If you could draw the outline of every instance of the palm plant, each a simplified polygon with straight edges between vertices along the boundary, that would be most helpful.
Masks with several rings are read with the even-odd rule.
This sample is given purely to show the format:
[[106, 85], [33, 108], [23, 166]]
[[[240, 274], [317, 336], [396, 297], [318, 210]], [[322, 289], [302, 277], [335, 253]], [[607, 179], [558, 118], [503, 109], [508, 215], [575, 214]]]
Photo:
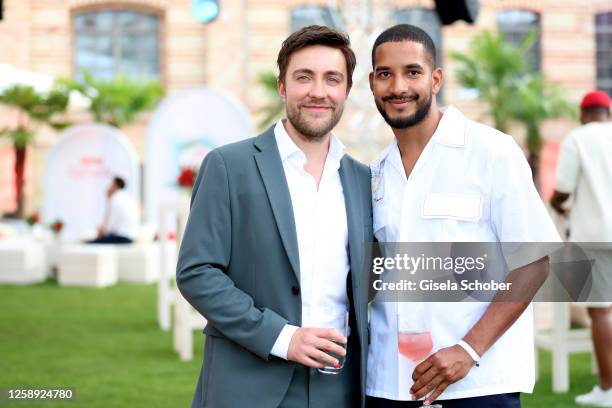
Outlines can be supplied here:
[[452, 58], [459, 64], [456, 72], [457, 80], [463, 87], [477, 90], [479, 97], [489, 108], [489, 113], [493, 119], [495, 128], [507, 133], [511, 118], [511, 113], [508, 107], [508, 101], [516, 97], [517, 81], [527, 73], [528, 67], [526, 63], [525, 53], [533, 41], [532, 37], [528, 37], [518, 48], [504, 41], [502, 35], [488, 32], [483, 32], [472, 39], [469, 52], [464, 54], [456, 52], [452, 53]]
[[22, 217], [24, 208], [24, 172], [28, 146], [35, 138], [36, 124], [47, 124], [58, 130], [65, 127], [69, 124], [61, 119], [61, 114], [66, 111], [69, 100], [69, 89], [57, 82], [53, 89], [46, 94], [38, 93], [33, 87], [26, 85], [15, 85], [5, 90], [0, 96], [0, 103], [13, 108], [17, 110], [17, 125], [13, 128], [0, 129], [0, 136], [7, 137], [11, 140], [13, 146], [15, 158], [14, 166], [15, 182], [15, 189], [17, 197], [17, 210], [8, 216]]
[[541, 74], [534, 73], [529, 69], [527, 53], [534, 40], [534, 35], [528, 35], [518, 47], [504, 41], [501, 34], [483, 32], [473, 39], [468, 53], [453, 53], [452, 57], [459, 64], [456, 73], [458, 82], [464, 87], [478, 90], [479, 99], [487, 105], [495, 127], [503, 132], [508, 132], [511, 121], [520, 122], [526, 127], [528, 158], [536, 186], [539, 167], [539, 155], [542, 144], [540, 129], [542, 122], [547, 119], [573, 115], [571, 105], [563, 99], [561, 91], [557, 85], [547, 83]]
[[525, 126], [527, 133], [527, 141], [528, 161], [534, 175], [539, 174], [539, 163], [540, 153], [542, 146], [542, 138], [540, 130], [541, 123], [546, 119], [562, 117], [571, 117], [575, 116], [575, 110], [572, 104], [571, 104], [562, 97], [562, 92], [559, 86], [555, 84], [548, 84], [541, 74], [528, 75], [524, 80], [517, 83], [516, 97], [508, 102], [508, 109], [512, 118]]
[[163, 86], [157, 81], [144, 81], [134, 80], [123, 75], [118, 75], [108, 82], [94, 78], [88, 71], [82, 70], [82, 81], [68, 80], [63, 81], [68, 87], [81, 93], [91, 102], [89, 109], [97, 122], [114, 126], [119, 128], [133, 121], [139, 113], [153, 109], [164, 93]]

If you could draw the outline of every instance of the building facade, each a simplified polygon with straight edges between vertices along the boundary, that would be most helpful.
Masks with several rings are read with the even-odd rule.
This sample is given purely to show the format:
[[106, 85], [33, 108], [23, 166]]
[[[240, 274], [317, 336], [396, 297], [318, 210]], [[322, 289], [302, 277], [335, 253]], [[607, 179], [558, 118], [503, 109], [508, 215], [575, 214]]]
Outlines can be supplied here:
[[[254, 129], [258, 123], [258, 112], [271, 100], [256, 78], [263, 72], [275, 72], [276, 56], [283, 40], [293, 30], [310, 23], [333, 25], [350, 33], [359, 59], [348, 106], [338, 133], [357, 157], [367, 162], [389, 140], [390, 134], [377, 115], [367, 87], [367, 75], [370, 69], [369, 52], [376, 34], [389, 25], [400, 22], [421, 24], [432, 36], [439, 47], [439, 58], [445, 71], [444, 104], [452, 103], [476, 119], [487, 121], [486, 110], [469, 91], [461, 88], [453, 76], [454, 66], [450, 52], [467, 50], [471, 38], [481, 30], [502, 31], [508, 41], [519, 42], [528, 32], [535, 32], [536, 40], [530, 51], [529, 65], [564, 88], [568, 100], [577, 101], [587, 91], [597, 86], [612, 92], [612, 0], [481, 0], [480, 14], [475, 25], [458, 22], [450, 26], [441, 26], [434, 11], [434, 0], [309, 1], [289, 0], [220, 0], [221, 12], [217, 19], [205, 26], [193, 17], [190, 0], [4, 0], [0, 32], [0, 64], [7, 64], [56, 77], [78, 78], [83, 67], [99, 78], [109, 78], [120, 72], [134, 77], [159, 79], [169, 94], [188, 88], [206, 85], [223, 90], [242, 102], [253, 115]], [[41, 202], [41, 176], [45, 154], [54, 138], [53, 132], [42, 129], [28, 156], [26, 179], [29, 212], [36, 210]], [[0, 139], [0, 209], [6, 212], [14, 207], [14, 193], [12, 187], [12, 153], [9, 145]], [[123, 129], [142, 156], [148, 115], [143, 115], [137, 122]], [[563, 120], [546, 123], [544, 134], [549, 139], [561, 139], [575, 123]], [[87, 115], [75, 113], [75, 117], [89, 121]], [[521, 128], [514, 135], [521, 141]], [[11, 117], [3, 110], [5, 119]]]

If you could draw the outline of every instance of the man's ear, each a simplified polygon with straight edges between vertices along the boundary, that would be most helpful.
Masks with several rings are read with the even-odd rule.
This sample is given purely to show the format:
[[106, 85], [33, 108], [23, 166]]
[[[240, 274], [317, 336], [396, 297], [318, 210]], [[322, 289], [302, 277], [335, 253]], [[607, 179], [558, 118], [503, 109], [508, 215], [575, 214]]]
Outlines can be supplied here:
[[432, 76], [432, 93], [437, 94], [440, 90], [442, 86], [443, 78], [443, 73], [442, 69], [440, 67], [433, 69]]
[[286, 103], [286, 92], [285, 87], [283, 83], [279, 78], [277, 81], [277, 88], [279, 95], [284, 103], [285, 101]]
[[374, 72], [370, 72], [369, 75], [369, 86], [371, 91], [373, 92], [373, 84]]

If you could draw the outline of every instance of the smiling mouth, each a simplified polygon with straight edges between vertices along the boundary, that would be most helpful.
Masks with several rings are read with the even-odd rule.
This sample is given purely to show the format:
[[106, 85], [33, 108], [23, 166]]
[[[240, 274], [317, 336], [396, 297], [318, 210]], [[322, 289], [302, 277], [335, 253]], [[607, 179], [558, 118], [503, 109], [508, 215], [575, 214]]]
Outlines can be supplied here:
[[417, 99], [417, 97], [409, 97], [407, 98], [385, 98], [385, 101], [392, 103], [403, 103], [407, 102], [416, 101]]
[[413, 97], [412, 98], [400, 99], [388, 99], [385, 101], [395, 107], [403, 107], [408, 105], [409, 103], [416, 102], [417, 98]]
[[308, 110], [309, 110], [317, 112], [322, 112], [327, 111], [333, 109], [329, 106], [311, 105], [303, 105], [302, 107]]

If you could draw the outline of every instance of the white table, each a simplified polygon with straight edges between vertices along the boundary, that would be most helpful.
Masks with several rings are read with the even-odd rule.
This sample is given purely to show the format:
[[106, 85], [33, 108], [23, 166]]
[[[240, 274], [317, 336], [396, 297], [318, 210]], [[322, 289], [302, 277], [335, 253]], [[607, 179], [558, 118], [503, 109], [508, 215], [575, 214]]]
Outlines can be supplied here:
[[117, 259], [116, 249], [113, 245], [97, 244], [72, 244], [62, 246], [58, 268], [58, 283], [62, 286], [79, 286], [104, 287], [116, 284], [118, 280]]
[[33, 240], [25, 239], [8, 239], [6, 240], [0, 240], [0, 283], [17, 284], [29, 284], [42, 282], [47, 278], [45, 249], [44, 245]]
[[148, 243], [118, 244], [115, 246], [117, 251], [118, 278], [120, 282], [137, 283], [142, 283], [146, 284], [158, 281], [160, 276], [161, 267], [160, 262], [160, 244], [156, 242], [150, 242]]

